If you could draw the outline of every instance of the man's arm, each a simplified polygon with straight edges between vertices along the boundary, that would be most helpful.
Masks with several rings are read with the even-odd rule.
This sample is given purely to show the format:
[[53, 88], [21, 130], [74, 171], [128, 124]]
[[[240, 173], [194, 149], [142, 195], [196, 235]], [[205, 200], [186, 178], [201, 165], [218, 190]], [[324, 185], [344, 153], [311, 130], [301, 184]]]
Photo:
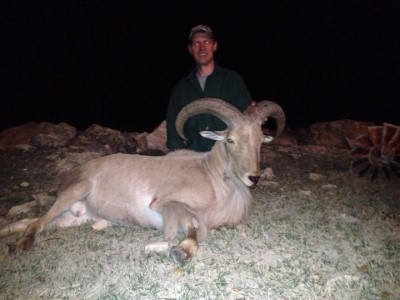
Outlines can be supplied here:
[[178, 104], [177, 98], [174, 92], [173, 91], [170, 98], [166, 116], [167, 136], [167, 140], [166, 145], [168, 149], [173, 150], [180, 149], [184, 148], [184, 144], [183, 141], [176, 131], [175, 121], [180, 108], [177, 107], [177, 102]]

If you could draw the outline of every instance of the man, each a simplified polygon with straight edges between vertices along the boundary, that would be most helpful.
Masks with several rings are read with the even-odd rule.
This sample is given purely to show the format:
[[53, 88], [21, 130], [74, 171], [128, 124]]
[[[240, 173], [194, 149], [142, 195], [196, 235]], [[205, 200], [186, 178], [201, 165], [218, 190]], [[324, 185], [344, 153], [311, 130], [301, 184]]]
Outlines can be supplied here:
[[188, 103], [201, 98], [219, 98], [232, 104], [237, 107], [242, 112], [252, 103], [251, 96], [243, 79], [237, 72], [227, 69], [221, 67], [216, 63], [214, 55], [218, 47], [218, 43], [210, 27], [203, 25], [197, 25], [191, 29], [189, 36], [188, 47], [189, 53], [193, 56], [196, 66], [188, 75], [179, 81], [173, 90], [170, 99], [167, 111], [166, 119], [167, 125], [167, 146], [170, 150], [174, 150], [184, 148], [200, 151], [209, 151], [212, 147], [215, 141], [203, 137], [198, 133], [203, 130], [224, 130], [227, 126], [215, 116], [204, 114], [192, 117], [186, 122], [184, 131], [188, 141], [184, 142], [179, 136], [175, 127], [175, 121], [178, 113]]

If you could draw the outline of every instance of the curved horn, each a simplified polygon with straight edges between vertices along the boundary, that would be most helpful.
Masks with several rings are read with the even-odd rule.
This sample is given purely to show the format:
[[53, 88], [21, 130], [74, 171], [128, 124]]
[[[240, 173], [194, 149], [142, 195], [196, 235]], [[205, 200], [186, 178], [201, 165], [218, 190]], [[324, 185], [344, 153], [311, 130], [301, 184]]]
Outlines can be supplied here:
[[276, 120], [277, 128], [276, 136], [280, 135], [284, 129], [286, 122], [286, 117], [284, 112], [281, 106], [276, 103], [268, 100], [264, 100], [253, 104], [248, 107], [244, 113], [246, 116], [250, 116], [250, 118], [255, 119], [259, 119], [262, 124], [266, 122], [270, 116]]
[[239, 120], [243, 119], [243, 114], [234, 106], [227, 102], [217, 98], [201, 98], [190, 103], [183, 107], [179, 113], [176, 120], [176, 128], [179, 135], [185, 140], [185, 137], [183, 131], [184, 125], [187, 120], [191, 117], [195, 115], [204, 113], [213, 115], [219, 118], [229, 127], [231, 126]]

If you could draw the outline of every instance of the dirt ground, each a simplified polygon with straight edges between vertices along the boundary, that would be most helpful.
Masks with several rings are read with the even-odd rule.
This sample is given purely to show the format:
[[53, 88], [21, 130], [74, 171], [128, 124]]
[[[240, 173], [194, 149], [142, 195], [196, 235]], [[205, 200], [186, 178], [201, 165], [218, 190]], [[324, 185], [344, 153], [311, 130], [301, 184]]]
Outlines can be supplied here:
[[[56, 230], [44, 233], [38, 237], [37, 246], [31, 252], [12, 258], [7, 255], [7, 243], [13, 241], [17, 236], [7, 238], [0, 242], [1, 263], [0, 292], [7, 299], [52, 299], [56, 298], [85, 299], [400, 299], [400, 179], [395, 176], [388, 180], [381, 176], [375, 181], [370, 181], [370, 174], [359, 177], [348, 170], [352, 159], [349, 150], [307, 145], [295, 146], [270, 145], [262, 149], [262, 166], [266, 170], [259, 187], [253, 191], [254, 201], [250, 217], [237, 228], [214, 230], [205, 244], [200, 246], [198, 257], [183, 267], [172, 264], [167, 254], [149, 254], [143, 251], [145, 243], [162, 240], [162, 233], [147, 229], [109, 228], [103, 233], [95, 232], [84, 226], [80, 229], [69, 229], [62, 232]], [[68, 149], [56, 150], [0, 150], [0, 211], [2, 225], [9, 221], [5, 215], [12, 206], [34, 200], [36, 195], [55, 196], [61, 171], [60, 164], [68, 157], [68, 163], [62, 166], [67, 169], [80, 162], [72, 159], [75, 150]], [[39, 206], [27, 216], [38, 216], [48, 208]]]

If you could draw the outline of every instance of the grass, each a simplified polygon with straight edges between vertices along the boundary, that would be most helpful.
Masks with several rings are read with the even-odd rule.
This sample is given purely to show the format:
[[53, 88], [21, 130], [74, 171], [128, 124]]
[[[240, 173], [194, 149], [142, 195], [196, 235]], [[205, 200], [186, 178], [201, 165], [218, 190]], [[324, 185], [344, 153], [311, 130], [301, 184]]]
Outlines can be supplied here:
[[2, 244], [0, 258], [0, 293], [3, 299], [372, 299], [400, 299], [400, 192], [398, 180], [376, 184], [372, 184], [364, 179], [355, 179], [344, 173], [340, 176], [327, 173], [324, 181], [310, 181], [306, 173], [303, 178], [283, 172], [276, 171], [275, 183], [254, 189], [253, 194], [255, 199], [249, 219], [234, 228], [223, 228], [211, 231], [208, 241], [200, 246], [198, 254], [192, 261], [182, 265], [173, 264], [167, 253], [144, 253], [145, 244], [162, 240], [162, 233], [152, 229], [115, 227], [99, 232], [93, 231], [89, 225], [63, 230], [50, 230], [38, 235], [34, 250], [21, 254], [13, 259], [7, 256], [5, 242], [14, 241], [15, 236], [5, 239]]

